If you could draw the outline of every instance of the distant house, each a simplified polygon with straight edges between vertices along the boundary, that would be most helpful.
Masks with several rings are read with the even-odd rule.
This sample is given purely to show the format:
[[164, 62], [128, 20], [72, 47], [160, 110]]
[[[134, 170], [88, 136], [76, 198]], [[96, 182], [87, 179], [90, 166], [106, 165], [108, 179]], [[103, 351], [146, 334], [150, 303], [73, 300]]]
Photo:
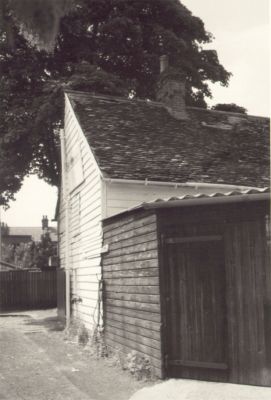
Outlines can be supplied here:
[[[42, 225], [41, 227], [8, 227], [8, 231], [2, 235], [2, 239], [4, 244], [9, 245], [16, 245], [22, 243], [28, 243], [32, 241], [36, 243], [40, 242], [41, 238], [45, 231], [48, 233], [53, 243], [57, 243], [58, 238], [57, 235], [57, 229], [53, 227], [48, 227], [44, 228]], [[48, 218], [47, 221], [48, 223]]]
[[[28, 259], [26, 255], [27, 251], [34, 246], [37, 253], [42, 245], [42, 241], [45, 236], [50, 238], [50, 251], [48, 248], [49, 254], [53, 253], [53, 255], [46, 256], [44, 260], [44, 268], [49, 267], [55, 267], [58, 265], [57, 248], [58, 237], [57, 236], [57, 229], [53, 227], [48, 227], [48, 219], [45, 215], [43, 218], [41, 227], [9, 227], [2, 235], [2, 258], [19, 266], [22, 266], [23, 261]], [[28, 261], [24, 261], [28, 265]], [[45, 247], [45, 254], [46, 252], [46, 245]]]
[[207, 110], [193, 107], [186, 107], [184, 100], [184, 83], [162, 74], [159, 86], [157, 102], [113, 97], [84, 92], [70, 91], [65, 92], [65, 122], [61, 145], [63, 170], [59, 212], [58, 216], [60, 260], [61, 266], [71, 271], [72, 313], [90, 328], [98, 317], [96, 314], [101, 275], [101, 254], [107, 249], [103, 247], [103, 235], [102, 220], [145, 201], [176, 196], [223, 193], [236, 190], [241, 191], [253, 188], [263, 188], [269, 185], [269, 118], [232, 113]]
[[[17, 245], [21, 243], [28, 243], [32, 241], [32, 235], [22, 234], [10, 233], [7, 235], [3, 235], [3, 243], [6, 245]], [[16, 232], [16, 228], [12, 229], [9, 230], [15, 232]]]
[[[36, 242], [36, 243], [40, 241], [43, 233], [43, 231], [42, 227], [10, 227], [9, 229], [9, 233], [10, 234], [5, 237], [5, 241], [16, 244], [19, 243], [26, 243], [32, 241]], [[57, 242], [57, 232], [56, 228], [50, 227], [48, 231], [53, 242]]]

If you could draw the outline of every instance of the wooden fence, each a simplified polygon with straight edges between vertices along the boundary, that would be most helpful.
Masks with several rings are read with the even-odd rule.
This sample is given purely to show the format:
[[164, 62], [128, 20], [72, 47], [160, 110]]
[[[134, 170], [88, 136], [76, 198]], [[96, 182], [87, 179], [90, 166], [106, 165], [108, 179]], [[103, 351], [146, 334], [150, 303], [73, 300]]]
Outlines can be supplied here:
[[57, 306], [57, 293], [56, 274], [56, 270], [48, 271], [26, 271], [19, 270], [15, 271], [0, 271], [0, 312], [11, 310], [36, 309], [43, 308], [52, 308]]

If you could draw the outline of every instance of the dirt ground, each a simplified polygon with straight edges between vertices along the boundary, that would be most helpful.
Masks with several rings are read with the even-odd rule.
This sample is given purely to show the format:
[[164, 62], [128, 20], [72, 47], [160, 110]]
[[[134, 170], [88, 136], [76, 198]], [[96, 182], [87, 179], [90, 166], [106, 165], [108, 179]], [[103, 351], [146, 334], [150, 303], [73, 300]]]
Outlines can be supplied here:
[[181, 379], [172, 379], [162, 382], [152, 382], [136, 381], [130, 374], [111, 364], [113, 360], [107, 359], [98, 359], [85, 348], [69, 340], [65, 340], [62, 323], [57, 319], [55, 310], [24, 312], [8, 314], [0, 314], [0, 400], [129, 400], [254, 400], [271, 400], [271, 388], [197, 381]]
[[63, 326], [57, 319], [55, 311], [44, 311], [24, 312], [0, 315], [0, 400], [107, 400], [128, 400], [132, 394], [149, 383], [135, 380], [128, 372], [122, 371], [119, 367], [110, 365], [110, 361], [103, 359], [98, 359], [76, 343], [64, 339]]

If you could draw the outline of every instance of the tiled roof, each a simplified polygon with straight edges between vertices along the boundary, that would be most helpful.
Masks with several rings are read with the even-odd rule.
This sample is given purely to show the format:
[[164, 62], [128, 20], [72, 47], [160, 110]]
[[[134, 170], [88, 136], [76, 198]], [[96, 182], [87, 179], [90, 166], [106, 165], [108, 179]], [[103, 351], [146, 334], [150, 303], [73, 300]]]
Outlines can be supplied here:
[[105, 177], [122, 179], [179, 182], [199, 182], [229, 184], [262, 187], [269, 185], [269, 119], [265, 118], [187, 107], [189, 119], [185, 121], [178, 120], [171, 116], [165, 108], [159, 103], [137, 100], [129, 100], [106, 96], [98, 96], [88, 93], [71, 91], [67, 93], [77, 117], [101, 170]]

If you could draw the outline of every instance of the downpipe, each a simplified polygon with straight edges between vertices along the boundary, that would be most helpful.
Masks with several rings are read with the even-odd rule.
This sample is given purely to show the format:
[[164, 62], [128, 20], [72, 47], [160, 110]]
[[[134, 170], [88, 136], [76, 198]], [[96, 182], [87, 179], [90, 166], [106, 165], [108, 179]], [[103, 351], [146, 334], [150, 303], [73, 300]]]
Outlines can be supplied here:
[[70, 325], [71, 315], [71, 303], [70, 282], [70, 265], [69, 248], [70, 244], [69, 237], [69, 216], [70, 200], [68, 190], [67, 178], [66, 173], [66, 157], [65, 150], [66, 146], [65, 139], [64, 130], [60, 129], [61, 154], [62, 185], [63, 197], [65, 207], [65, 265], [66, 285], [65, 289], [66, 295], [66, 329], [68, 329]]

